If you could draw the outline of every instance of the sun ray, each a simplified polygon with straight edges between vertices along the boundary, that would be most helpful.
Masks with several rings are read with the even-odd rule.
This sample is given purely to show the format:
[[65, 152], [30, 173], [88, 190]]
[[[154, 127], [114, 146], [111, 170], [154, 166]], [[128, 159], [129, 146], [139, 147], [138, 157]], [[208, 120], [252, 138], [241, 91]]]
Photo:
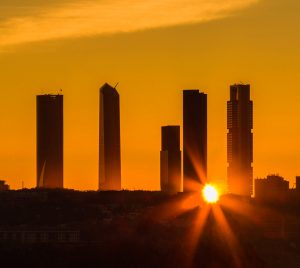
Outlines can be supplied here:
[[216, 206], [212, 206], [212, 211], [214, 215], [217, 224], [219, 228], [219, 230], [224, 237], [226, 242], [230, 249], [229, 252], [231, 253], [234, 263], [235, 267], [240, 268], [238, 267], [242, 267], [240, 256], [241, 256], [241, 249], [235, 236], [222, 210], [219, 205], [214, 205]]
[[186, 249], [189, 254], [188, 253], [187, 260], [187, 267], [192, 267], [192, 265], [197, 248], [201, 242], [201, 238], [207, 222], [207, 220], [211, 211], [211, 206], [207, 205], [205, 205], [197, 211], [195, 218], [192, 224], [192, 227], [186, 236]]
[[231, 212], [232, 213], [236, 213], [239, 217], [240, 219], [245, 218], [252, 223], [259, 227], [263, 225], [265, 221], [266, 218], [276, 217], [279, 218], [281, 214], [273, 209], [267, 208], [265, 208], [261, 206], [256, 206], [251, 203], [248, 201], [242, 200], [238, 198], [230, 196], [225, 196], [221, 199], [220, 203], [223, 208]]

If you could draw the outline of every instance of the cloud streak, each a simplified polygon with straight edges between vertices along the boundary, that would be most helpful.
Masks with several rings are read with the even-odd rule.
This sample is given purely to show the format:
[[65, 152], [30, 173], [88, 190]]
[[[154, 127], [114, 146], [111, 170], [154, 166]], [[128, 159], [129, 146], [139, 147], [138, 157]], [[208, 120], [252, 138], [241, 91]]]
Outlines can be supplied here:
[[72, 3], [68, 3], [54, 7], [49, 7], [41, 9], [37, 14], [12, 17], [6, 19], [0, 22], [0, 46], [6, 46], [41, 41], [65, 38], [75, 38], [123, 32], [127, 32], [192, 23], [198, 23], [208, 21], [225, 17], [237, 11], [257, 2], [259, 0], [97, 0], [92, 2], [88, 1], [76, 1]]

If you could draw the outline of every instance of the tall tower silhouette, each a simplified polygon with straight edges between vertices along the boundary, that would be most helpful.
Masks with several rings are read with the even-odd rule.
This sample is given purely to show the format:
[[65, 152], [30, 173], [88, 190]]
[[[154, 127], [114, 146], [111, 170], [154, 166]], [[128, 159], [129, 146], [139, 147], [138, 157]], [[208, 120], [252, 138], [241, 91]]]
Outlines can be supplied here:
[[112, 87], [106, 83], [101, 87], [100, 92], [100, 121], [99, 164], [99, 190], [121, 190], [121, 170], [120, 135], [120, 112], [119, 95], [116, 89]]
[[197, 191], [199, 186], [207, 180], [207, 95], [196, 90], [184, 90], [183, 93], [183, 172], [184, 176], [183, 183], [184, 192]]
[[163, 126], [162, 129], [162, 136], [160, 158], [160, 167], [161, 189], [164, 192], [173, 193], [177, 193], [181, 191], [181, 161], [180, 138], [180, 126]]
[[228, 130], [227, 137], [227, 145], [228, 169], [228, 189], [230, 193], [246, 196], [251, 196], [253, 192], [253, 169], [252, 165], [253, 159], [253, 136], [252, 132], [253, 124], [253, 103], [250, 99], [250, 85], [235, 84], [230, 87], [230, 101], [227, 102], [227, 126]]
[[37, 102], [37, 188], [63, 188], [63, 95], [38, 95], [36, 100]]

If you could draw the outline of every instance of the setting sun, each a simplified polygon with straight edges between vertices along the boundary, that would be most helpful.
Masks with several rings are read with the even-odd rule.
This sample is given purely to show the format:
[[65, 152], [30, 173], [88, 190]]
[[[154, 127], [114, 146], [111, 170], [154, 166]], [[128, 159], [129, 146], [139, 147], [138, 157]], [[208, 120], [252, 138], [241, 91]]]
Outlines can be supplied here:
[[216, 203], [219, 199], [219, 194], [217, 188], [213, 186], [208, 184], [209, 185], [205, 185], [202, 191], [202, 193], [204, 200], [208, 203]]

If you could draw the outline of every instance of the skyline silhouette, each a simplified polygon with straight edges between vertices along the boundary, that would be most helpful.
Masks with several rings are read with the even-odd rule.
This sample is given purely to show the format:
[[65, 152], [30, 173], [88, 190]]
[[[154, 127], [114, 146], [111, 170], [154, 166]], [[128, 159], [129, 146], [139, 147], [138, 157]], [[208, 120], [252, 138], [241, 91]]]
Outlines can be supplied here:
[[214, 268], [300, 268], [300, 85], [298, 81], [300, 56], [299, 14], [300, 0], [121, 0], [1, 0], [0, 33], [0, 144], [0, 267], [87, 268], [111, 267]]
[[[196, 90], [183, 90], [183, 173], [183, 177], [177, 175], [181, 169], [181, 157], [175, 156], [181, 153], [180, 126], [170, 126], [162, 127], [162, 147], [160, 165], [160, 176], [161, 190], [174, 193], [181, 191], [181, 182], [185, 193], [192, 190], [187, 187], [196, 187], [191, 181], [199, 182], [199, 186], [213, 180], [207, 178], [207, 95]], [[229, 131], [227, 135], [227, 145], [229, 166], [227, 179], [228, 187], [221, 191], [240, 195], [251, 196], [253, 192], [253, 169], [252, 165], [253, 157], [253, 104], [250, 98], [250, 85], [236, 84], [230, 86], [230, 99], [227, 103], [227, 127]], [[37, 96], [37, 187], [54, 188], [63, 188], [63, 95], [55, 95], [48, 94]], [[100, 89], [99, 143], [99, 190], [122, 190], [124, 181], [121, 177], [120, 108], [119, 95], [116, 89], [105, 83]], [[177, 145], [177, 153], [172, 146], [172, 139]], [[167, 156], [170, 149], [173, 153]]]
[[[267, 0], [235, 12], [233, 16], [217, 18], [213, 21], [126, 33], [118, 33], [92, 37], [66, 38], [1, 47], [0, 54], [2, 100], [0, 105], [2, 130], [0, 136], [3, 142], [0, 158], [1, 177], [8, 179], [12, 188], [20, 188], [24, 180], [25, 186], [32, 187], [36, 184], [35, 149], [35, 100], [33, 96], [45, 93], [41, 89], [56, 89], [63, 88], [64, 94], [69, 97], [65, 101], [65, 187], [81, 189], [98, 189], [98, 87], [108, 81], [113, 85], [121, 81], [122, 107], [121, 138], [124, 144], [122, 148], [124, 187], [128, 189], [159, 189], [159, 155], [156, 150], [160, 145], [160, 126], [171, 123], [178, 125], [181, 121], [181, 89], [197, 87], [205, 90], [209, 95], [209, 120], [208, 131], [212, 137], [208, 140], [210, 166], [208, 168], [209, 176], [215, 180], [225, 180], [227, 171], [226, 158], [226, 139], [224, 135], [226, 112], [224, 104], [228, 99], [228, 88], [230, 84], [242, 82], [252, 85], [252, 98], [255, 102], [255, 130], [254, 156], [255, 162], [254, 177], [263, 177], [269, 172], [281, 174], [293, 183], [295, 174], [300, 174], [299, 163], [300, 159], [299, 122], [300, 115], [298, 107], [299, 97], [298, 69], [300, 40], [296, 33], [300, 22], [297, 11], [300, 4], [293, 0], [285, 0], [271, 1]], [[27, 12], [34, 15], [52, 6], [57, 7], [58, 1], [29, 0], [24, 9], [22, 1], [4, 0], [6, 4], [3, 13], [2, 22], [6, 19], [11, 19], [18, 24], [17, 18]], [[124, 125], [132, 129], [138, 126], [143, 135], [139, 133], [125, 134]], [[62, 32], [65, 26], [64, 21], [60, 21], [60, 25], [56, 30]], [[82, 134], [80, 125], [89, 130]], [[8, 37], [1, 31], [4, 41]], [[282, 94], [287, 87], [289, 94]], [[39, 34], [38, 25], [35, 34]], [[69, 16], [65, 21], [70, 22]], [[278, 121], [282, 124], [279, 128]]]

